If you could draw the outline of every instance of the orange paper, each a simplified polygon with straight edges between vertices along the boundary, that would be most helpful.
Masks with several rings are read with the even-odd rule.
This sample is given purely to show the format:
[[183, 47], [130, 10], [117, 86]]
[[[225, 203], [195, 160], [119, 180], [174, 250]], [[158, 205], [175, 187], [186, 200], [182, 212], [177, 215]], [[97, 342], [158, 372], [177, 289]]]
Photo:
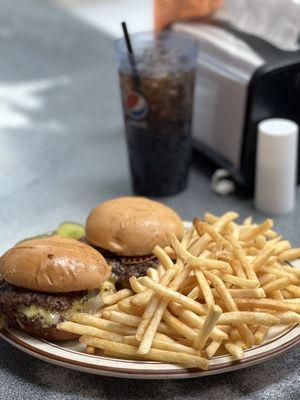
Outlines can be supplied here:
[[154, 0], [154, 22], [155, 30], [161, 30], [165, 28], [172, 23], [179, 20], [190, 19], [207, 16], [217, 9], [219, 9], [222, 3], [222, 0]]

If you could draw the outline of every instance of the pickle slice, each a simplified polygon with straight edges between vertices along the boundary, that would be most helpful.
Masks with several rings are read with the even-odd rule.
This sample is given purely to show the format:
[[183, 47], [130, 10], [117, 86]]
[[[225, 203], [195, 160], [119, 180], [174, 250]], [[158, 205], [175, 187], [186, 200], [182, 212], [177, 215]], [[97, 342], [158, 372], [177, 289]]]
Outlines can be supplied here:
[[85, 232], [85, 230], [84, 226], [78, 223], [66, 221], [60, 224], [56, 232], [57, 235], [63, 237], [78, 239], [83, 236], [84, 236]]

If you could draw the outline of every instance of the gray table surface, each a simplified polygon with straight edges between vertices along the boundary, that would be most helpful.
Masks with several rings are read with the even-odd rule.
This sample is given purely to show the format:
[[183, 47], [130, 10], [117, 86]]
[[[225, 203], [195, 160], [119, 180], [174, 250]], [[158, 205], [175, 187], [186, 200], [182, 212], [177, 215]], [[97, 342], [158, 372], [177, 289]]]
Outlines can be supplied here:
[[[131, 193], [125, 143], [124, 143], [118, 84], [111, 39], [76, 19], [50, 2], [38, 0], [0, 0], [0, 219], [1, 237], [0, 250], [4, 251], [19, 239], [54, 229], [60, 221], [69, 220], [84, 221], [89, 210], [98, 203], [108, 198]], [[241, 371], [200, 379], [172, 381], [135, 381], [94, 376], [57, 367], [32, 358], [0, 340], [0, 399], [125, 399], [151, 399], [155, 398], [174, 399], [300, 399], [299, 349], [295, 349], [276, 359]], [[207, 210], [216, 213], [221, 213], [229, 209], [238, 211], [242, 217], [252, 214], [260, 220], [264, 217], [254, 211], [252, 202], [232, 196], [223, 199], [210, 192], [208, 176], [195, 167], [191, 171], [189, 187], [184, 193], [163, 200], [168, 204], [176, 208], [183, 218], [189, 219]], [[300, 208], [298, 204], [296, 210], [288, 216], [276, 219], [278, 230], [295, 244], [299, 243]]]

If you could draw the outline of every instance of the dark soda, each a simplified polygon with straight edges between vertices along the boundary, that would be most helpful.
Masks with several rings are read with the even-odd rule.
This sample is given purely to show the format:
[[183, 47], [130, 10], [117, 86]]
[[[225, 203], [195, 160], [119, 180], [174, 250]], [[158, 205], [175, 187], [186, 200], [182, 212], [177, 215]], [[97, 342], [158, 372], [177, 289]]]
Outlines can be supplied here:
[[[166, 36], [161, 34], [164, 40], [156, 38], [156, 42], [136, 55], [136, 66], [138, 74], [138, 81], [133, 74], [129, 64], [120, 65], [119, 72], [130, 166], [133, 188], [135, 194], [150, 196], [161, 196], [172, 195], [184, 190], [187, 184], [191, 153], [191, 129], [195, 67], [186, 56], [178, 59], [178, 46], [175, 51], [167, 46]], [[177, 46], [178, 38], [175, 38]]]

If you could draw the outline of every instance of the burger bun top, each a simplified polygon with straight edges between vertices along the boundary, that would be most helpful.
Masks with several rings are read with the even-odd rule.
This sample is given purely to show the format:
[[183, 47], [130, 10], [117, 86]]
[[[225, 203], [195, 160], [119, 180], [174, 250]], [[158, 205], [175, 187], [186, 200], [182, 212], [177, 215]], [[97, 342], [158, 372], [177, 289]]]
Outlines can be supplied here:
[[99, 205], [92, 210], [88, 217], [86, 225], [86, 236], [89, 242], [94, 245], [119, 255], [130, 256], [139, 256], [151, 254], [156, 245], [164, 247], [169, 244], [169, 234], [174, 233], [180, 241], [184, 232], [183, 222], [177, 213], [172, 209], [161, 203], [141, 197], [122, 197], [107, 201]]
[[65, 238], [57, 236], [30, 240], [18, 244], [6, 252], [0, 259], [0, 277], [6, 281], [14, 285], [25, 288], [44, 292], [63, 293], [98, 288], [109, 276], [109, 268], [103, 256], [97, 251], [91, 247], [74, 239]]

